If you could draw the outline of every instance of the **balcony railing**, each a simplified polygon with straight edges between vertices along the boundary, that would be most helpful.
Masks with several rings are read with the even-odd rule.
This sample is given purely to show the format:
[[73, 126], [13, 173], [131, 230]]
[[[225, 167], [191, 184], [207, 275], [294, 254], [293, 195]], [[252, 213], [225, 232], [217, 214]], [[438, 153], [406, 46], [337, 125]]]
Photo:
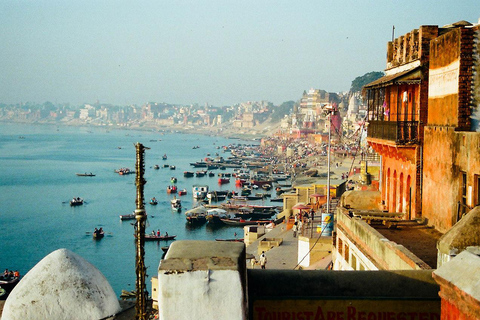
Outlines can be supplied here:
[[401, 145], [418, 143], [418, 121], [370, 121], [368, 127], [368, 137], [371, 138], [381, 139], [393, 141], [397, 144]]

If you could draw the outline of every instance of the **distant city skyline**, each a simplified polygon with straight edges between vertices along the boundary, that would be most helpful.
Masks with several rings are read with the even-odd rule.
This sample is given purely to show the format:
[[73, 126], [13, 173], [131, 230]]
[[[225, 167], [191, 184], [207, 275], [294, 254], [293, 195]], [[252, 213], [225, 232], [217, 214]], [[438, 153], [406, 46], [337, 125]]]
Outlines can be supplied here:
[[230, 105], [245, 101], [267, 100], [277, 104], [290, 100], [299, 100], [304, 90], [314, 88], [334, 92], [348, 91], [352, 81], [368, 72], [385, 70], [386, 41], [391, 40], [393, 25], [397, 37], [423, 25], [444, 25], [463, 20], [478, 24], [480, 13], [478, 0], [400, 1], [284, 1], [231, 1], [227, 0], [203, 1], [162, 1], [148, 0], [137, 3], [123, 0], [113, 1], [6, 0], [0, 3], [2, 15], [2, 30], [0, 34], [0, 103], [37, 102], [70, 103], [76, 105], [98, 101], [117, 105], [142, 104], [150, 101], [180, 104], [209, 104], [217, 106]]

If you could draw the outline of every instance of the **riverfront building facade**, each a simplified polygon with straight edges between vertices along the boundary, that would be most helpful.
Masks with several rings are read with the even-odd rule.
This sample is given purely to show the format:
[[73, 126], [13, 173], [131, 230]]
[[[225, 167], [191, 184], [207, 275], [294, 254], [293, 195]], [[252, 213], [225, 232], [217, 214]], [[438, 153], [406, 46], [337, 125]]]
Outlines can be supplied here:
[[464, 241], [457, 241], [462, 232], [455, 230], [456, 243], [463, 243], [459, 248], [445, 245], [446, 234], [463, 218], [471, 213], [473, 208], [480, 203], [480, 153], [479, 104], [480, 98], [479, 81], [479, 26], [463, 21], [443, 27], [431, 26], [422, 26], [388, 43], [387, 50], [387, 67], [385, 76], [365, 86], [364, 91], [368, 106], [368, 143], [382, 156], [380, 182], [380, 191], [366, 195], [345, 194], [337, 212], [337, 230], [333, 255], [334, 269], [343, 270], [365, 269], [369, 270], [422, 269], [433, 269], [451, 259], [469, 246], [478, 246], [477, 238], [463, 235]]

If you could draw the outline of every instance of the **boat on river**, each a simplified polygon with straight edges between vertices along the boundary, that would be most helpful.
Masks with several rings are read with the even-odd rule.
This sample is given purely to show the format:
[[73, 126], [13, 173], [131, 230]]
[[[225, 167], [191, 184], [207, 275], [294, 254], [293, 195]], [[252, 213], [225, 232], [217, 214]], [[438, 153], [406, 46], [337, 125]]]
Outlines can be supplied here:
[[232, 218], [234, 217], [226, 211], [226, 210], [218, 208], [207, 209], [207, 214], [206, 218], [209, 224], [214, 224], [223, 222], [221, 220], [221, 219]]
[[196, 199], [204, 199], [208, 193], [209, 187], [208, 185], [195, 185], [192, 187], [193, 197]]
[[188, 223], [193, 224], [202, 224], [206, 222], [207, 210], [206, 208], [202, 206], [198, 206], [185, 212], [186, 219]]
[[149, 234], [145, 234], [145, 241], [163, 241], [174, 240], [176, 237], [176, 235], [167, 235], [169, 234], [164, 235], [156, 236], [158, 235]]
[[78, 206], [83, 205], [84, 201], [83, 198], [77, 197], [70, 200], [70, 206]]
[[184, 177], [192, 177], [196, 174], [194, 172], [190, 171], [184, 171]]
[[1, 275], [3, 276], [0, 276], [0, 300], [4, 300], [13, 289], [18, 283], [20, 280], [20, 276]]
[[93, 233], [93, 238], [96, 239], [100, 239], [104, 237], [104, 232], [102, 228], [98, 229], [96, 227]]
[[135, 171], [133, 170], [128, 169], [130, 168], [123, 167], [125, 168], [121, 168], [117, 170], [114, 170], [114, 172], [119, 174], [120, 175], [127, 175], [135, 173]]
[[158, 203], [158, 201], [154, 196], [150, 201], [149, 203], [152, 205], [157, 205]]
[[262, 225], [271, 223], [271, 221], [269, 220], [247, 220], [240, 218], [220, 218], [220, 219], [224, 224], [234, 226], [238, 226], [257, 225]]
[[177, 193], [177, 187], [175, 186], [168, 186], [167, 188], [167, 192], [168, 194], [172, 194]]
[[178, 212], [181, 211], [182, 207], [181, 203], [181, 199], [179, 199], [175, 197], [174, 199], [171, 199], [171, 205], [172, 209]]
[[230, 178], [226, 177], [222, 177], [218, 179], [218, 183], [221, 184], [226, 184], [230, 182]]
[[86, 173], [76, 173], [77, 176], [88, 177], [93, 177], [96, 175], [92, 173], [91, 172], [89, 173], [84, 172]]
[[196, 171], [195, 176], [198, 177], [204, 177], [207, 173], [207, 171], [205, 170], [201, 170], [203, 171]]

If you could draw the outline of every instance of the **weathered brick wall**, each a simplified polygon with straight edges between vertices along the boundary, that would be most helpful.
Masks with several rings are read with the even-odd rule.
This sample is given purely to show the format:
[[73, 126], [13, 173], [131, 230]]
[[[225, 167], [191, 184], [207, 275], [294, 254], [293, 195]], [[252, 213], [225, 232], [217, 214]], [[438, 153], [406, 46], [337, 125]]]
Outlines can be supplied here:
[[460, 48], [461, 34], [460, 29], [455, 29], [431, 41], [430, 55], [430, 77], [429, 81], [428, 120], [428, 125], [450, 126], [457, 127], [459, 123], [459, 109], [458, 105], [459, 99], [459, 82]]
[[474, 35], [473, 38], [473, 69], [472, 73], [473, 77], [472, 82], [472, 115], [471, 117], [472, 131], [480, 132], [480, 26], [473, 28]]
[[423, 158], [423, 174], [422, 213], [423, 217], [427, 218], [429, 223], [433, 225], [441, 232], [445, 232], [453, 226], [456, 221], [455, 217], [456, 213], [456, 203], [458, 199], [459, 186], [458, 175], [459, 170], [454, 163], [454, 156], [456, 152], [455, 144], [455, 137], [453, 128], [425, 126], [425, 134]]

